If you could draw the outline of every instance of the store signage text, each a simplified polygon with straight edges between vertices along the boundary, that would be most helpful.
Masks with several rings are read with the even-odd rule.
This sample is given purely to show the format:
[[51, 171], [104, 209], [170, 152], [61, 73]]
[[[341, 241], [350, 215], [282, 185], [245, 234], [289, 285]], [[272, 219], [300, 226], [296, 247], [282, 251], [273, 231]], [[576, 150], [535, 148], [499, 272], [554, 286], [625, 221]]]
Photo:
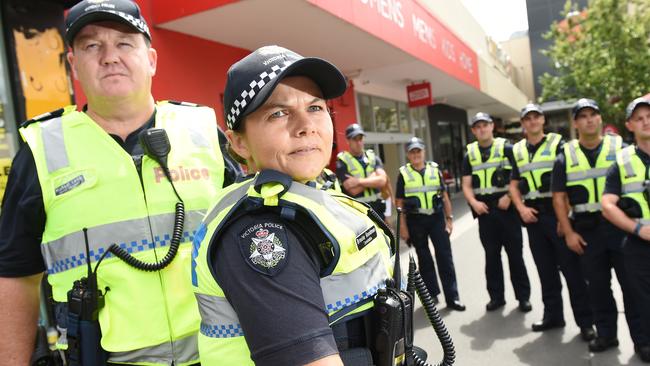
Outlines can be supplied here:
[[424, 8], [414, 0], [307, 0], [311, 3], [366, 31], [457, 78], [479, 89], [480, 85], [476, 53], [471, 49]]

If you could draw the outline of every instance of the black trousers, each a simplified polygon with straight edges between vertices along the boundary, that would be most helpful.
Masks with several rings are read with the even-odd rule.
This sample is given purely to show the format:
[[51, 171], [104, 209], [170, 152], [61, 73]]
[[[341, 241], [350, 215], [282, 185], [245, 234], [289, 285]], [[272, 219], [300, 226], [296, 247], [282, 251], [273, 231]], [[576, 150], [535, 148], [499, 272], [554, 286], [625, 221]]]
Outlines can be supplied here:
[[637, 345], [647, 344], [647, 337], [642, 329], [639, 306], [648, 306], [648, 303], [637, 303], [629, 283], [622, 250], [625, 233], [603, 219], [599, 224], [591, 228], [577, 230], [586, 242], [585, 252], [581, 257], [581, 264], [588, 283], [590, 301], [594, 315], [595, 323], [599, 337], [616, 338], [617, 334], [617, 308], [611, 288], [611, 271], [614, 270], [622, 291], [626, 318], [633, 342]]
[[487, 283], [487, 290], [492, 301], [504, 301], [504, 279], [501, 256], [502, 248], [505, 248], [508, 258], [510, 277], [517, 301], [528, 301], [530, 297], [530, 284], [522, 254], [522, 234], [520, 221], [512, 206], [507, 210], [502, 210], [491, 206], [488, 214], [478, 216], [480, 239], [485, 251], [486, 259], [486, 266], [485, 270]]
[[445, 229], [445, 218], [443, 212], [439, 212], [431, 215], [411, 214], [407, 215], [406, 220], [411, 241], [416, 250], [418, 261], [418, 269], [431, 295], [438, 295], [440, 291], [436, 274], [436, 266], [429, 247], [429, 237], [433, 245], [439, 274], [446, 301], [448, 303], [459, 299], [455, 270], [449, 236]]
[[641, 328], [645, 331], [644, 338], [639, 339], [639, 345], [646, 345], [650, 344], [650, 305], [650, 242], [641, 239], [635, 236], [630, 235], [626, 240], [623, 247], [624, 261], [628, 277], [629, 286], [638, 306], [639, 304]]
[[563, 240], [557, 234], [557, 219], [553, 213], [538, 213], [536, 223], [526, 224], [530, 247], [540, 280], [544, 307], [543, 319], [550, 321], [564, 321], [562, 294], [562, 284], [560, 276], [560, 270], [566, 280], [575, 322], [580, 327], [585, 327], [593, 325], [593, 318], [588, 296], [587, 284], [581, 270], [579, 256], [568, 248]]

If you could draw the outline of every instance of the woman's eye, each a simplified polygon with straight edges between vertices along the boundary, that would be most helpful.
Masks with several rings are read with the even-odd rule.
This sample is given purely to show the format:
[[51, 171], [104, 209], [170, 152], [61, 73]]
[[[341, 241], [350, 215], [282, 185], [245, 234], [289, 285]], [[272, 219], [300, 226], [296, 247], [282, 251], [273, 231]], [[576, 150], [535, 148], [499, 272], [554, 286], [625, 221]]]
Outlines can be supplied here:
[[322, 111], [324, 108], [322, 106], [318, 105], [313, 105], [309, 107], [309, 111], [313, 112], [316, 111]]
[[288, 114], [283, 110], [278, 110], [270, 115], [271, 118], [277, 118], [282, 117]]

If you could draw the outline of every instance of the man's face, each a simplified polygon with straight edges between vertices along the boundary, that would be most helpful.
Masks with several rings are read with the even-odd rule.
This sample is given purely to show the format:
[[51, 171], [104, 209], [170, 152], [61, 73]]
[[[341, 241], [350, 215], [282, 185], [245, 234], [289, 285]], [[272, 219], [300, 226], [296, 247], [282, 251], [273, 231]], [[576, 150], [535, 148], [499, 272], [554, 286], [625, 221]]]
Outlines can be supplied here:
[[77, 34], [73, 41], [72, 50], [67, 55], [74, 77], [78, 79], [89, 101], [119, 99], [151, 95], [151, 80], [156, 70], [157, 55], [155, 50], [148, 46], [143, 35], [136, 32], [126, 25], [116, 22], [105, 21], [86, 25]]
[[494, 125], [492, 122], [484, 121], [480, 121], [471, 126], [471, 130], [473, 134], [479, 143], [483, 142], [487, 142], [493, 138], [493, 131]]
[[299, 76], [284, 78], [276, 87], [271, 95], [261, 107], [244, 118], [244, 131], [240, 133], [231, 131], [227, 132], [236, 153], [248, 161], [252, 161], [257, 169], [273, 169], [289, 175], [298, 181], [314, 180], [329, 162], [332, 149], [333, 133], [333, 123], [319, 87], [310, 78]]
[[407, 155], [408, 159], [412, 166], [420, 166], [424, 164], [424, 150], [419, 148], [413, 148], [407, 152]]
[[626, 121], [626, 126], [629, 131], [633, 132], [636, 140], [639, 141], [650, 141], [650, 106], [645, 105], [641, 105], [636, 108], [628, 121]]
[[360, 156], [363, 154], [364, 142], [364, 136], [365, 135], [361, 134], [349, 139], [347, 139], [350, 149], [350, 153], [355, 156]]
[[521, 120], [521, 125], [529, 135], [538, 135], [543, 133], [543, 128], [545, 121], [545, 117], [541, 114], [535, 111], [533, 111], [526, 114]]
[[601, 134], [602, 120], [601, 116], [597, 111], [592, 108], [587, 107], [579, 111], [574, 120], [574, 127], [578, 130], [579, 135], [587, 137], [592, 137]]

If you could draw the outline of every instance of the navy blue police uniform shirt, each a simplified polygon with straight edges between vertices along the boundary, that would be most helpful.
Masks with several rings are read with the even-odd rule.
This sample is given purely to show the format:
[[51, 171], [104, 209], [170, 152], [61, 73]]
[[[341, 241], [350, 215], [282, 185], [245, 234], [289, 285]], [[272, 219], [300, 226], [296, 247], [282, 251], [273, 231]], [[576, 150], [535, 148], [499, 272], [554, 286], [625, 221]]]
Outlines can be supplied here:
[[[608, 170], [605, 184], [604, 193], [613, 194], [620, 196], [622, 195], [622, 183], [621, 183], [619, 166], [617, 162], [614, 162]], [[650, 156], [636, 146], [635, 147], [636, 153], [640, 158], [647, 168], [650, 164]]]
[[[46, 268], [41, 253], [41, 241], [45, 226], [46, 217], [43, 202], [42, 193], [32, 152], [27, 144], [22, 144], [13, 160], [2, 204], [2, 212], [0, 216], [0, 277], [20, 277], [42, 273]], [[129, 134], [124, 141], [118, 135], [109, 134], [126, 152], [135, 157], [143, 155], [143, 150], [138, 141], [138, 136], [141, 131], [154, 126], [155, 112], [141, 127]], [[226, 168], [224, 181], [233, 183], [241, 170], [232, 160], [221, 145], [224, 160], [230, 159], [231, 161], [225, 164]]]
[[296, 222], [307, 222], [299, 212], [294, 223], [281, 218], [279, 214], [270, 210], [245, 214], [227, 225], [217, 242], [214, 238], [208, 254], [213, 267], [215, 279], [224, 292], [227, 299], [236, 312], [253, 359], [257, 365], [291, 365], [306, 364], [338, 352], [332, 331], [329, 325], [320, 282], [321, 265], [312, 243], [319, 242], [317, 231], [298, 227]]
[[[346, 165], [339, 159], [337, 159], [336, 164], [336, 174], [338, 179], [341, 183], [342, 189], [344, 193], [349, 194], [343, 187], [343, 182], [347, 179], [350, 174]], [[357, 160], [365, 170], [368, 164], [365, 160], [365, 150], [363, 155], [358, 157], [354, 156]], [[381, 159], [378, 155], [375, 155], [376, 163], [376, 169], [383, 169], [383, 163]], [[352, 197], [363, 197], [363, 192], [356, 195], [349, 195]]]
[[[563, 150], [557, 157], [553, 167], [551, 183], [551, 188], [552, 192], [567, 192], [566, 182], [567, 180], [566, 169], [566, 159]], [[591, 167], [595, 166], [597, 159], [602, 147], [603, 143], [602, 141], [595, 149], [588, 149], [580, 145], [580, 148], [585, 155]], [[627, 144], [623, 143], [623, 147], [627, 146]]]
[[[472, 168], [467, 155], [467, 151], [465, 153], [461, 167], [461, 176], [472, 176]], [[476, 195], [476, 199], [480, 201], [492, 201], [497, 200], [508, 192], [500, 192], [498, 193], [483, 195]], [[514, 167], [514, 159], [512, 147], [512, 144], [506, 143], [504, 147], [504, 154], [509, 161], [510, 165]], [[484, 162], [489, 159], [491, 147], [491, 145], [488, 147], [481, 147], [479, 144], [479, 150], [481, 157], [481, 161]], [[508, 176], [508, 181], [510, 179]]]

